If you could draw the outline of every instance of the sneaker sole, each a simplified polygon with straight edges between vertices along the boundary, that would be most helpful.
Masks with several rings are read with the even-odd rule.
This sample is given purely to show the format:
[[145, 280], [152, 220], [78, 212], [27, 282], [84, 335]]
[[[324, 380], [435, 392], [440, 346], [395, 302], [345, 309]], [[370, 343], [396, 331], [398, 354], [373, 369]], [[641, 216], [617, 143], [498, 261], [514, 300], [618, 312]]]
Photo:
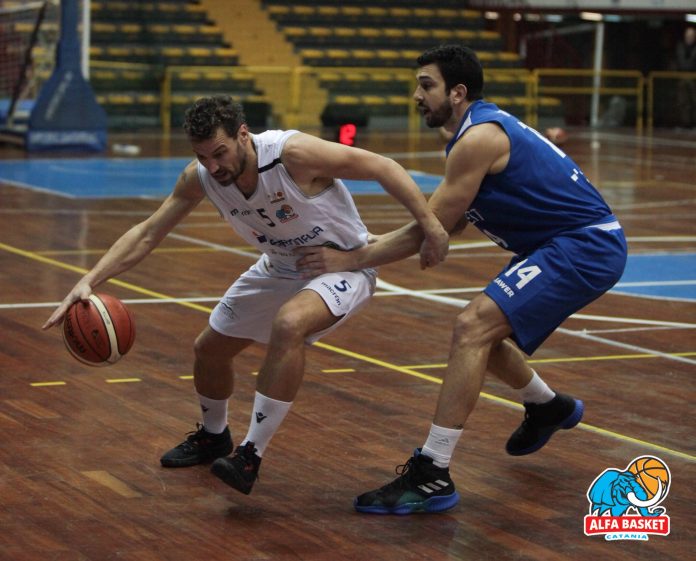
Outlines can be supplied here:
[[407, 503], [393, 507], [377, 506], [361, 506], [357, 504], [357, 499], [354, 500], [354, 506], [355, 510], [361, 513], [376, 514], [387, 514], [406, 515], [414, 513], [438, 513], [446, 511], [457, 505], [460, 499], [460, 495], [456, 492], [451, 495], [432, 497], [424, 501], [413, 503]]
[[574, 428], [582, 419], [584, 412], [584, 402], [575, 398], [575, 409], [568, 417], [558, 424], [549, 432], [537, 441], [533, 446], [517, 451], [511, 451], [507, 450], [508, 454], [514, 456], [518, 456], [527, 455], [537, 451], [547, 443], [555, 432], [561, 429], [565, 430]]
[[253, 488], [253, 484], [248, 486], [240, 487], [240, 482], [235, 473], [229, 470], [224, 462], [214, 461], [211, 467], [211, 472], [225, 483], [236, 490], [248, 496]]
[[219, 454], [214, 455], [200, 459], [196, 458], [190, 459], [172, 459], [160, 458], [160, 462], [162, 467], [176, 468], [181, 467], [191, 467], [197, 465], [205, 465], [214, 462], [216, 459], [228, 456], [233, 451], [233, 447], [231, 442], [229, 449], [222, 450]]
[[210, 463], [212, 460], [202, 461], [179, 460], [160, 460], [161, 466], [168, 468], [173, 468], [190, 467], [207, 463]]

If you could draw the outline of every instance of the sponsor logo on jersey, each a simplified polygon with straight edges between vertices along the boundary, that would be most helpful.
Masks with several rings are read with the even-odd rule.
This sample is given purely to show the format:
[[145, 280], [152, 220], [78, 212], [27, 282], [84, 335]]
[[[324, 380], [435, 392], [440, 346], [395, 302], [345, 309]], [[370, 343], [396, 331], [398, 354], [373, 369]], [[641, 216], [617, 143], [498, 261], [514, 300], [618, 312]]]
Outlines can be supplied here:
[[483, 221], [485, 219], [478, 210], [473, 207], [465, 212], [465, 217], [471, 224], [475, 225], [479, 222]]
[[276, 212], [276, 216], [280, 221], [281, 223], [285, 223], [291, 220], [298, 218], [299, 216], [290, 205], [285, 204], [280, 207]]
[[290, 246], [300, 246], [305, 244], [317, 237], [320, 233], [324, 231], [320, 226], [316, 226], [309, 232], [301, 235], [294, 238], [281, 240], [277, 239], [271, 239], [269, 243], [274, 246], [282, 247], [282, 248]]
[[511, 298], [515, 295], [515, 293], [510, 286], [501, 279], [498, 276], [493, 282], [497, 285]]
[[280, 191], [277, 191], [277, 192], [267, 195], [268, 199], [269, 199], [271, 204], [272, 204], [284, 201], [285, 199], [284, 193]]
[[243, 216], [247, 216], [251, 214], [251, 210], [247, 209], [241, 210], [235, 208], [229, 211], [232, 217], [239, 215]]
[[253, 235], [255, 236], [259, 243], [266, 243], [269, 241], [268, 240], [265, 234], [252, 230]]

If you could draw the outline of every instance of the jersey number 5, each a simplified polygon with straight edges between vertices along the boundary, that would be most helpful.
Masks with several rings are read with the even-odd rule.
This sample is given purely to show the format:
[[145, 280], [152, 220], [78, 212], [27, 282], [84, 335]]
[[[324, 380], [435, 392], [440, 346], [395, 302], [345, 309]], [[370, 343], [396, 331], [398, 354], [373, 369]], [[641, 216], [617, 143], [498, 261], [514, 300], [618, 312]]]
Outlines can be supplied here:
[[521, 289], [543, 271], [538, 266], [534, 265], [523, 267], [521, 266], [527, 262], [527, 258], [519, 262], [505, 273], [505, 277], [510, 277], [515, 271], [520, 280], [515, 285], [517, 289]]
[[255, 210], [257, 211], [257, 212], [261, 218], [265, 220], [268, 226], [274, 227], [276, 225], [275, 224], [271, 218], [266, 214], [265, 209], [266, 208], [260, 208]]

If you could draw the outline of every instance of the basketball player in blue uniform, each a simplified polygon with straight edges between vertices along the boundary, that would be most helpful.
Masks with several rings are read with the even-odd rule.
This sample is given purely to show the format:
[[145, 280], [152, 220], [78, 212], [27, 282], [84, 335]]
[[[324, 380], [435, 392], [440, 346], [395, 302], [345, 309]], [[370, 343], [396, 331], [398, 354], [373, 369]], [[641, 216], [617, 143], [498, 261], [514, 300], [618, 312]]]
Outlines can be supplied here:
[[[475, 53], [466, 47], [449, 45], [428, 50], [419, 57], [415, 100], [429, 127], [443, 127], [453, 135], [446, 149], [445, 177], [428, 202], [447, 231], [456, 232], [470, 222], [502, 248], [515, 253], [511, 261], [457, 318], [450, 355], [429, 436], [400, 470], [400, 476], [385, 486], [357, 497], [353, 506], [360, 512], [405, 514], [416, 511], [439, 512], [452, 508], [460, 499], [447, 469], [456, 444], [480, 393], [486, 370], [517, 390], [525, 408], [525, 420], [507, 441], [506, 450], [511, 455], [526, 455], [541, 449], [556, 430], [574, 428], [582, 419], [584, 404], [578, 399], [553, 391], [527, 363], [521, 351], [529, 355], [568, 317], [606, 292], [618, 281], [624, 269], [627, 253], [626, 241], [618, 220], [575, 162], [543, 136], [508, 113], [482, 99], [483, 72]], [[423, 238], [416, 223], [412, 223], [380, 237], [375, 243], [347, 253], [317, 247], [298, 249], [299, 264], [307, 275], [377, 266], [415, 254]]]

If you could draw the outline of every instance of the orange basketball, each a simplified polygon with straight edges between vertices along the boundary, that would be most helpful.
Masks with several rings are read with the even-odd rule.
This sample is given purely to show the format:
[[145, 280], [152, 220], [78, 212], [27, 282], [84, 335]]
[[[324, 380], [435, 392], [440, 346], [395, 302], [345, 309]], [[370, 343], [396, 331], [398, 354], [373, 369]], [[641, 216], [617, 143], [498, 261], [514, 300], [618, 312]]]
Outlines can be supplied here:
[[567, 132], [563, 129], [559, 127], [546, 128], [545, 133], [546, 137], [552, 142], [557, 145], [561, 145], [567, 141], [568, 137]]
[[63, 324], [63, 338], [68, 351], [79, 361], [92, 366], [103, 366], [115, 363], [130, 350], [134, 342], [135, 334], [135, 325], [132, 313], [128, 309], [118, 298], [104, 294], [91, 294], [88, 301], [78, 301], [68, 309]]
[[628, 471], [636, 475], [638, 483], [645, 489], [649, 499], [652, 499], [657, 493], [659, 486], [658, 481], [662, 481], [662, 494], [665, 494], [669, 485], [670, 475], [668, 467], [659, 459], [651, 456], [644, 456], [635, 459], [627, 468]]

